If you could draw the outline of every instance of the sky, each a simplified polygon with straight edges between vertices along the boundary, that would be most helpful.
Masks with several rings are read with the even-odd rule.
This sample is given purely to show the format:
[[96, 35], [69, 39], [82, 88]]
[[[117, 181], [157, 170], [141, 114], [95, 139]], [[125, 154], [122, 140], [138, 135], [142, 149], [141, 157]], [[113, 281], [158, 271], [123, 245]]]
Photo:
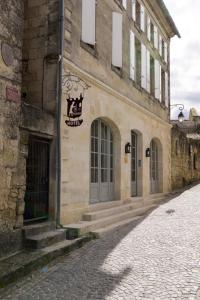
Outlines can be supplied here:
[[[187, 119], [189, 109], [194, 106], [200, 114], [200, 13], [200, 0], [164, 0], [165, 4], [169, 11], [181, 35], [181, 40], [177, 37], [172, 38], [171, 43], [171, 104], [180, 103], [185, 104], [185, 115]], [[171, 112], [173, 119], [179, 112], [176, 108], [172, 108]]]

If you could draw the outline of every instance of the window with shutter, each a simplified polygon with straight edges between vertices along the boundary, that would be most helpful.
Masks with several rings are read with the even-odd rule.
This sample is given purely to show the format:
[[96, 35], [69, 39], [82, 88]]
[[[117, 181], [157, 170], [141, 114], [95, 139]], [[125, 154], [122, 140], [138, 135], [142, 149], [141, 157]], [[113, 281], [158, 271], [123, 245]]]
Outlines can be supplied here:
[[165, 43], [163, 39], [162, 40], [162, 57], [164, 60], [165, 52]]
[[150, 28], [150, 40], [152, 44], [153, 46], [154, 44], [154, 26], [152, 22], [151, 21]]
[[147, 16], [147, 37], [150, 42], [151, 39], [151, 21], [149, 16]]
[[164, 42], [164, 59], [167, 64], [168, 61], [168, 47], [166, 42]]
[[141, 28], [141, 8], [140, 3], [136, 0], [136, 7], [135, 5], [136, 13], [136, 21], [135, 19], [136, 25], [139, 27], [137, 28]]
[[159, 53], [162, 58], [162, 38], [160, 34], [159, 35]]
[[145, 31], [145, 10], [143, 5], [140, 5], [140, 28], [144, 33]]
[[162, 68], [161, 70], [161, 101], [164, 105], [165, 103], [165, 72]]
[[169, 105], [169, 87], [168, 74], [169, 73], [165, 72], [165, 106], [168, 107]]
[[136, 76], [135, 81], [136, 79], [137, 84], [141, 86], [141, 43], [136, 37], [135, 39], [135, 55], [136, 53], [135, 57], [136, 67], [136, 73], [135, 71]]
[[122, 4], [125, 10], [126, 8], [127, 10], [127, 0], [122, 0]]
[[136, 0], [132, 0], [132, 18], [135, 22], [136, 20]]
[[112, 15], [112, 65], [119, 68], [122, 68], [122, 15], [121, 13], [113, 12]]
[[142, 44], [141, 49], [141, 65], [142, 63], [141, 70], [141, 86], [145, 89], [147, 90], [147, 51], [146, 46]]
[[131, 30], [130, 33], [130, 78], [133, 80], [135, 80], [135, 36], [133, 32]]
[[154, 46], [157, 50], [158, 48], [158, 30], [157, 26], [154, 26]]
[[95, 42], [96, 24], [96, 0], [82, 0], [82, 40], [83, 42], [93, 46], [95, 46]]
[[151, 89], [150, 88], [151, 84], [150, 79], [150, 53], [148, 49], [147, 50], [147, 90], [150, 94]]
[[158, 60], [155, 60], [155, 98], [160, 100], [160, 64]]
[[155, 96], [155, 63], [154, 59], [150, 54], [150, 92], [152, 96]]

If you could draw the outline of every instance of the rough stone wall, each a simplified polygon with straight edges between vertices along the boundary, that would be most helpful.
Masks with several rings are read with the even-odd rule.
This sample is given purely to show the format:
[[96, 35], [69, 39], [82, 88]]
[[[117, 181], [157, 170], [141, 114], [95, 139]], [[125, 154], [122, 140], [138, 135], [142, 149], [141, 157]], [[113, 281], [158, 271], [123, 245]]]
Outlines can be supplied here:
[[[171, 140], [172, 146], [172, 160], [171, 158], [172, 166], [171, 168], [172, 172], [172, 189], [174, 190], [185, 186], [192, 183], [200, 180], [200, 141], [198, 140], [188, 139], [184, 133], [180, 131], [177, 127], [173, 127], [172, 130]], [[196, 155], [196, 167], [194, 161]]]
[[[22, 48], [23, 18], [23, 0], [9, 0], [5, 1], [0, 1], [0, 48], [4, 44], [9, 45], [13, 53], [13, 61], [10, 65], [6, 65], [0, 52], [0, 172], [1, 176], [0, 183], [0, 257], [6, 253], [7, 254], [11, 251], [15, 251], [20, 247], [21, 239], [21, 231], [17, 229], [23, 225], [22, 218], [24, 205], [25, 175], [24, 171], [25, 163], [24, 156], [21, 151], [19, 125], [20, 119], [22, 68], [21, 69]], [[12, 99], [8, 96], [7, 89], [13, 89], [17, 96]]]
[[55, 112], [56, 85], [57, 71], [59, 48], [58, 49], [59, 41], [59, 35], [58, 37], [59, 29], [59, 0], [39, 0], [35, 1], [25, 0], [25, 27], [24, 34], [23, 57], [23, 91], [24, 101], [32, 105], [53, 113]]

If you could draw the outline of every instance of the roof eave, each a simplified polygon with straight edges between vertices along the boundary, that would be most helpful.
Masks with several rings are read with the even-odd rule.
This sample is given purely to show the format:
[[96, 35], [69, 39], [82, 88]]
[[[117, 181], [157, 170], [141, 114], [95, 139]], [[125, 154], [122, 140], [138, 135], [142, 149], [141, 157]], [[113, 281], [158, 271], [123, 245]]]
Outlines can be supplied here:
[[181, 37], [181, 36], [171, 16], [166, 6], [163, 1], [164, 0], [157, 0], [157, 2], [164, 14], [171, 27], [172, 31], [172, 33], [171, 37], [175, 36], [176, 34], [180, 39]]

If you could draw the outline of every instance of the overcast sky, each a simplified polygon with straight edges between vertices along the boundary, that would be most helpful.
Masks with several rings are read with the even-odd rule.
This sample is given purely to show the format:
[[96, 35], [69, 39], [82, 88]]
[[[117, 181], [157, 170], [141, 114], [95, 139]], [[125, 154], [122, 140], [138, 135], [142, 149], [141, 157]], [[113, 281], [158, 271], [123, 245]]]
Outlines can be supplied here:
[[[197, 109], [200, 114], [200, 0], [164, 0], [165, 3], [181, 35], [181, 39], [174, 37], [171, 42], [171, 103], [183, 103], [188, 111], [192, 107], [198, 108]], [[173, 111], [173, 116], [177, 113], [176, 108]]]

